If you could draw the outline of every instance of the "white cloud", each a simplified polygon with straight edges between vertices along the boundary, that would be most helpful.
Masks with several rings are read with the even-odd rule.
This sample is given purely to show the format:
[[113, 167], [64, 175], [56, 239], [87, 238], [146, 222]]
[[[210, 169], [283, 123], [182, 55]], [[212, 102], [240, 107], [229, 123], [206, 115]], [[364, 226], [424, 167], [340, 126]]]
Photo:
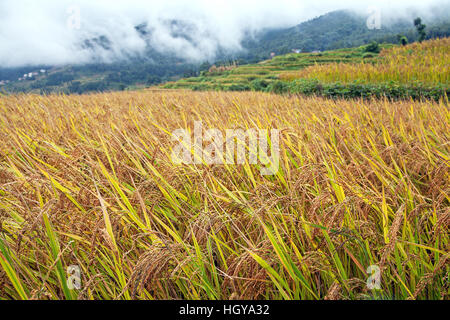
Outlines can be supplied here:
[[[83, 63], [98, 59], [109, 61], [127, 54], [139, 54], [145, 50], [146, 44], [133, 27], [144, 22], [155, 31], [152, 40], [157, 49], [162, 52], [173, 52], [187, 59], [201, 59], [213, 57], [219, 45], [230, 50], [237, 50], [246, 32], [254, 32], [264, 28], [293, 26], [303, 21], [336, 9], [350, 8], [364, 12], [370, 6], [378, 6], [388, 15], [400, 15], [406, 7], [422, 8], [430, 4], [446, 1], [430, 1], [400, 0], [396, 1], [380, 0], [376, 1], [354, 0], [339, 1], [323, 0], [306, 1], [298, 0], [148, 0], [58, 0], [0, 0], [0, 63], [1, 67], [34, 64], [52, 64]], [[168, 20], [181, 20], [195, 27], [190, 31], [193, 42], [171, 36], [171, 29], [163, 22]], [[104, 35], [110, 40], [111, 50], [89, 50], [80, 46], [84, 40], [98, 37]], [[80, 29], [68, 28], [68, 19], [75, 26], [77, 10], [67, 11], [71, 8], [79, 8], [80, 16]]]

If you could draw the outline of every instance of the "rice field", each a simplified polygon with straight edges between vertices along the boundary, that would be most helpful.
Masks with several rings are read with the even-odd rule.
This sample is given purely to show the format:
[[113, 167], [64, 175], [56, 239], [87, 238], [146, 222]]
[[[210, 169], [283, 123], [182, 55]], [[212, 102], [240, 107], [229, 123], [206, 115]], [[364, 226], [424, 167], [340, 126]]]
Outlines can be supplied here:
[[342, 63], [335, 63], [311, 66], [297, 71], [281, 74], [280, 78], [284, 80], [305, 79], [316, 79], [323, 82], [338, 82], [347, 83], [355, 81], [366, 83], [391, 82], [392, 81], [404, 84], [415, 82], [419, 82], [430, 85], [443, 84], [449, 85], [450, 81], [450, 38], [444, 38], [442, 39], [431, 40], [421, 43], [414, 43], [403, 47], [398, 46], [383, 50], [380, 55], [378, 62], [363, 62], [354, 64]]
[[[269, 84], [280, 79], [280, 75], [289, 74], [294, 70], [299, 70], [310, 66], [337, 63], [358, 63], [364, 60], [371, 63], [377, 59], [378, 54], [374, 54], [372, 58], [364, 58], [363, 47], [355, 48], [341, 49], [316, 53], [293, 53], [284, 55], [276, 56], [273, 59], [262, 61], [256, 64], [244, 65], [234, 65], [226, 67], [213, 67], [207, 72], [202, 72], [200, 76], [187, 78], [176, 81], [163, 84], [159, 87], [170, 89], [190, 89], [207, 91], [208, 90], [214, 90], [223, 91], [229, 89], [230, 85], [239, 86], [244, 86], [246, 91], [252, 91], [252, 81], [257, 80], [263, 81]], [[381, 46], [385, 48], [393, 46], [384, 44]]]
[[[28, 95], [0, 96], [0, 289], [0, 299], [224, 299], [331, 299], [449, 299], [449, 119], [448, 102], [368, 100], [331, 100], [250, 92], [236, 93], [165, 91], [141, 91], [77, 96], [53, 95], [46, 96]], [[180, 128], [193, 130], [194, 121], [200, 120], [209, 127], [218, 129], [255, 128], [280, 130], [280, 169], [275, 176], [261, 176], [259, 165], [175, 165], [170, 157], [173, 146], [171, 132]], [[448, 76], [448, 65], [441, 63], [425, 72], [396, 65], [386, 69], [389, 74], [398, 69], [398, 78], [419, 76], [426, 80]], [[79, 268], [80, 288], [71, 288], [67, 281], [74, 266]], [[435, 49], [436, 57], [449, 56], [440, 45]], [[379, 275], [380, 289], [369, 285]], [[354, 75], [357, 69], [348, 66], [345, 74]], [[316, 76], [328, 78], [333, 75], [318, 72]], [[427, 53], [429, 42], [420, 47]], [[383, 73], [375, 73], [373, 77], [384, 77]], [[408, 55], [400, 55], [399, 59], [408, 59]]]

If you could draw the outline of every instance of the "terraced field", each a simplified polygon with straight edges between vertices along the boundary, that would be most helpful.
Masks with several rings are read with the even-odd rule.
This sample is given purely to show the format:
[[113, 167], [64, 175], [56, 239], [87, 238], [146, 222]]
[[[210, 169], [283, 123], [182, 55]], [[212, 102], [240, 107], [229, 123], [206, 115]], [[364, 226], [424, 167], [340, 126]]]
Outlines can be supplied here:
[[[252, 82], [256, 80], [265, 81], [268, 85], [272, 82], [281, 78], [286, 73], [316, 65], [326, 65], [332, 63], [358, 63], [364, 60], [367, 63], [372, 63], [376, 60], [377, 54], [365, 54], [363, 46], [362, 48], [346, 49], [316, 53], [307, 53], [291, 54], [275, 57], [271, 60], [264, 61], [258, 64], [238, 66], [230, 70], [222, 72], [207, 72], [203, 76], [184, 79], [163, 85], [164, 88], [179, 89], [210, 90], [226, 90], [241, 87], [241, 91], [250, 90], [252, 87]], [[384, 47], [391, 47], [389, 45]]]
[[247, 91], [256, 91], [323, 96], [330, 98], [381, 98], [386, 97], [390, 99], [432, 99], [438, 101], [447, 97], [450, 93], [450, 41], [448, 37], [404, 46], [382, 45], [380, 54], [365, 52], [368, 46], [351, 49], [345, 49], [320, 53], [300, 54], [292, 54], [276, 57], [272, 60], [262, 62], [256, 65], [240, 66], [221, 72], [207, 73], [200, 77], [184, 79], [174, 83], [167, 84], [162, 88], [180, 88], [194, 90]]
[[324, 82], [335, 82], [339, 81], [345, 83], [357, 81], [367, 83], [393, 82], [402, 83], [408, 83], [419, 82], [431, 85], [445, 84], [450, 86], [450, 38], [443, 38], [445, 39], [432, 40], [421, 43], [417, 43], [402, 47], [396, 47], [388, 50], [384, 50], [376, 63], [358, 63], [350, 64], [343, 62], [321, 65], [311, 66], [298, 71], [281, 74], [280, 78], [285, 80], [304, 79], [314, 79]]

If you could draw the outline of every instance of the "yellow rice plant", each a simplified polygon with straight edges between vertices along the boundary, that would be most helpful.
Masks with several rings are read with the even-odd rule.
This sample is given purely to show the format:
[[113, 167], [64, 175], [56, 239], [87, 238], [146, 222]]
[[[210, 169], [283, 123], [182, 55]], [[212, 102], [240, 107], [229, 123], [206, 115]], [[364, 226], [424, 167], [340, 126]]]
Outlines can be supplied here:
[[[230, 93], [154, 92], [149, 91], [76, 96], [54, 95], [47, 96], [27, 95], [0, 96], [0, 276], [0, 299], [356, 299], [373, 298], [410, 299], [448, 299], [449, 285], [449, 123], [450, 115], [447, 102], [334, 100], [282, 96], [260, 93]], [[202, 120], [205, 127], [221, 129], [246, 128], [277, 129], [281, 130], [280, 169], [275, 176], [261, 176], [258, 165], [174, 165], [170, 156], [174, 143], [170, 132], [180, 128], [192, 130], [195, 120]], [[371, 288], [366, 282], [377, 267], [380, 271], [380, 289]], [[80, 287], [70, 286], [71, 268], [80, 268]]]
[[323, 82], [338, 82], [347, 83], [355, 81], [366, 83], [373, 83], [394, 81], [400, 83], [410, 83], [416, 81], [432, 85], [442, 83], [449, 84], [450, 78], [450, 38], [444, 38], [411, 44], [403, 47], [399, 46], [388, 49], [381, 52], [378, 62], [374, 63], [368, 63], [350, 64], [338, 63], [312, 66], [298, 71], [286, 73], [280, 76], [282, 80], [309, 79], [316, 79]]

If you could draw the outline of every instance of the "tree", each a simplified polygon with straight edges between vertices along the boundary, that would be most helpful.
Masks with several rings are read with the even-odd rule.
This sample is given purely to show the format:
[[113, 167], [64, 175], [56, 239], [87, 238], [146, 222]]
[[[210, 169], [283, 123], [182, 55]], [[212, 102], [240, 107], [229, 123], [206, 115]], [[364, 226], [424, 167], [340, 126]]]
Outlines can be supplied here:
[[419, 35], [419, 39], [418, 40], [419, 42], [423, 42], [425, 40], [426, 36], [426, 25], [422, 24], [422, 21], [420, 17], [419, 17], [414, 20], [414, 24], [416, 28]]
[[208, 71], [212, 66], [209, 62], [210, 61], [207, 61], [203, 63], [198, 67], [200, 68], [198, 68], [200, 72], [204, 71]]
[[401, 34], [398, 34], [397, 37], [397, 39], [400, 45], [401, 44], [402, 46], [406, 46], [408, 43], [408, 38], [405, 36]]
[[364, 52], [377, 53], [381, 52], [380, 51], [380, 47], [379, 44], [375, 41], [374, 41], [368, 45], [364, 48]]

